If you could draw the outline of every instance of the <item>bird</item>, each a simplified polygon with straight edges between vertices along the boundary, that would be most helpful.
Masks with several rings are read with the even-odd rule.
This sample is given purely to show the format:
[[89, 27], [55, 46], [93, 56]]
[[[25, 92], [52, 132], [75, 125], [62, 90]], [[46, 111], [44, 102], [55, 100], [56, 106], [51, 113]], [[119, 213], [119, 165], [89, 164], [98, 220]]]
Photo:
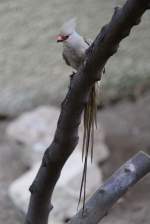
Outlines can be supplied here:
[[[97, 110], [96, 99], [96, 84], [94, 83], [91, 87], [89, 93], [88, 101], [85, 106], [84, 109], [83, 123], [84, 125], [83, 137], [82, 154], [82, 160], [84, 164], [81, 182], [79, 197], [78, 204], [78, 208], [81, 201], [82, 196], [83, 194], [83, 200], [82, 211], [84, 212], [86, 196], [86, 187], [87, 171], [87, 167], [89, 151], [91, 151], [91, 162], [93, 158], [94, 135], [94, 131], [97, 126], [96, 115]], [[84, 61], [86, 54], [86, 52], [90, 45], [89, 41], [88, 41], [81, 36], [76, 30], [76, 18], [72, 18], [63, 24], [57, 37], [57, 42], [59, 43], [63, 43], [63, 49], [62, 56], [68, 66], [70, 66], [77, 71], [78, 71], [81, 65]]]

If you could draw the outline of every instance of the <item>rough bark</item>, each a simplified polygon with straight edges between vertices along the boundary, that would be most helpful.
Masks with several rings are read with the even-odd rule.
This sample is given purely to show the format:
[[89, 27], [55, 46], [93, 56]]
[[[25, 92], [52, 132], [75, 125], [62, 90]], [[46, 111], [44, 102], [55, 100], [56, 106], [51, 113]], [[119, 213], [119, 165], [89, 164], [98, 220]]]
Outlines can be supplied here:
[[111, 207], [115, 204], [117, 200], [125, 194], [128, 190], [130, 188], [136, 184], [139, 180], [147, 174], [150, 173], [150, 156], [143, 152], [139, 152], [118, 169], [95, 193], [88, 201], [85, 206], [85, 211], [83, 215], [81, 210], [72, 218], [68, 224], [96, 224], [107, 214]]
[[46, 224], [48, 221], [48, 215], [52, 208], [51, 201], [52, 194], [56, 183], [60, 175], [63, 166], [70, 155], [72, 153], [78, 142], [78, 129], [81, 119], [82, 112], [87, 101], [90, 88], [94, 82], [101, 79], [101, 73], [107, 60], [117, 51], [120, 41], [124, 38], [129, 35], [131, 28], [139, 23], [142, 15], [149, 8], [150, 2], [149, 0], [128, 0], [122, 9], [116, 8], [113, 16], [109, 24], [103, 27], [93, 43], [89, 48], [84, 62], [77, 73], [72, 77], [68, 93], [61, 107], [61, 111], [57, 127], [54, 138], [51, 144], [47, 149], [45, 153], [38, 173], [33, 183], [30, 188], [31, 196], [25, 223], [28, 224]]

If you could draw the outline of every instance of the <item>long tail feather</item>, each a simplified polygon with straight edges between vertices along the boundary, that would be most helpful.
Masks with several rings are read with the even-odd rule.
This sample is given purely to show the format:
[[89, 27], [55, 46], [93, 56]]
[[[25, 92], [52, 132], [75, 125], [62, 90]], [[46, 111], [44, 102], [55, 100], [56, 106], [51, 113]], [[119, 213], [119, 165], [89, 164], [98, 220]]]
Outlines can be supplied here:
[[[88, 131], [89, 127], [88, 129], [89, 123], [89, 108], [88, 110], [89, 105], [87, 104], [84, 111], [84, 132], [83, 141], [82, 154], [82, 158], [84, 161], [84, 166], [82, 176], [80, 190], [78, 205], [78, 208], [81, 201], [83, 190], [84, 188], [85, 190], [85, 179], [87, 168], [87, 163], [88, 151], [89, 147], [87, 147], [89, 144], [89, 137], [88, 139], [89, 133]], [[84, 207], [84, 204], [83, 205]]]
[[79, 198], [78, 203], [78, 208], [81, 201], [82, 195], [83, 193], [83, 201], [82, 210], [84, 213], [86, 194], [86, 187], [87, 171], [87, 167], [89, 150], [90, 150], [91, 158], [91, 163], [93, 159], [93, 155], [94, 137], [94, 124], [97, 128], [97, 122], [96, 115], [97, 111], [96, 100], [96, 90], [95, 83], [91, 88], [89, 96], [89, 100], [84, 110], [84, 132], [83, 137], [82, 156], [82, 161], [84, 161], [84, 165], [81, 182]]

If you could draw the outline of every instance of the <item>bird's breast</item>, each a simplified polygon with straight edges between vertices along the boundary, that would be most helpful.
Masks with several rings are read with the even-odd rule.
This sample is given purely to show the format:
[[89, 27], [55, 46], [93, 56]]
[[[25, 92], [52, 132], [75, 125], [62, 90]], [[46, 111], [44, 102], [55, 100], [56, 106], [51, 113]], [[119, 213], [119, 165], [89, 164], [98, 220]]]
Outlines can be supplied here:
[[84, 59], [84, 54], [85, 56], [84, 52], [74, 49], [68, 46], [64, 46], [63, 54], [64, 54], [68, 61], [71, 67], [72, 67], [77, 70], [79, 69], [77, 68], [79, 68], [81, 64]]

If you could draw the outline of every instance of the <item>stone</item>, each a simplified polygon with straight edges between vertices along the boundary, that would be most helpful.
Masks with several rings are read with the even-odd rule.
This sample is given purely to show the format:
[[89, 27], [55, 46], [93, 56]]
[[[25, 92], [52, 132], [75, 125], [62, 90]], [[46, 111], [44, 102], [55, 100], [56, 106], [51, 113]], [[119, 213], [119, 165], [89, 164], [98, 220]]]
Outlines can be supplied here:
[[[7, 135], [14, 141], [19, 143], [21, 153], [25, 163], [32, 169], [15, 181], [10, 187], [9, 193], [11, 198], [12, 198], [13, 202], [21, 213], [26, 213], [30, 194], [28, 190], [37, 172], [40, 163], [36, 163], [40, 161], [45, 150], [49, 145], [53, 138], [56, 127], [59, 112], [56, 108], [43, 106], [36, 109], [32, 111], [26, 112], [10, 123], [6, 130]], [[76, 211], [78, 202], [79, 192], [81, 181], [81, 177], [83, 169], [81, 149], [82, 148], [83, 124], [81, 124], [79, 131], [80, 140], [78, 145], [74, 152], [68, 160], [61, 174], [61, 176], [57, 184], [56, 189], [53, 196], [53, 203], [55, 208], [52, 212], [51, 216], [50, 223], [62, 223], [63, 220], [66, 220], [72, 216]], [[102, 174], [100, 169], [95, 165], [104, 161], [108, 158], [109, 154], [109, 150], [105, 144], [105, 136], [102, 130], [96, 130], [95, 135], [94, 159], [92, 166], [89, 158], [87, 178], [87, 198], [91, 195], [102, 182]], [[55, 219], [56, 216], [58, 220]]]
[[[26, 161], [27, 166], [33, 166], [33, 164], [41, 160], [44, 150], [49, 146], [53, 139], [57, 124], [59, 114], [59, 110], [54, 107], [43, 106], [39, 107], [32, 111], [26, 112], [21, 115], [13, 121], [9, 125], [6, 130], [7, 135], [16, 142], [20, 145], [20, 149], [24, 162]], [[102, 129], [98, 128], [95, 132], [94, 158], [97, 162], [106, 160], [109, 155], [109, 151], [105, 143], [105, 136]], [[81, 151], [82, 147], [83, 129], [83, 124], [80, 125], [79, 134], [80, 138], [79, 143], [77, 146], [77, 150]]]
[[[64, 220], [66, 220], [75, 214], [77, 210], [78, 199], [79, 195], [79, 191], [81, 182], [81, 178], [83, 167], [81, 160], [81, 152], [75, 151], [70, 157], [66, 163], [62, 171], [59, 179], [53, 194], [52, 201], [54, 208], [51, 213], [50, 217], [49, 224], [56, 223], [63, 223]], [[13, 202], [20, 212], [25, 215], [26, 214], [29, 201], [30, 194], [28, 189], [34, 179], [40, 165], [38, 162], [32, 169], [12, 183], [9, 189], [9, 194]], [[95, 192], [98, 187], [102, 184], [102, 175], [101, 170], [93, 163], [92, 165], [89, 161], [88, 165], [87, 188], [86, 192], [88, 197]]]
[[59, 112], [59, 110], [54, 107], [42, 106], [40, 107], [35, 109], [35, 110], [24, 113], [10, 123], [6, 130], [6, 133], [9, 137], [20, 145], [20, 150], [25, 161], [27, 166], [31, 166], [38, 161], [41, 160], [43, 153], [47, 147], [48, 147], [52, 140], [54, 135], [57, 123]]
[[[44, 4], [31, 0], [17, 0], [13, 1], [2, 1], [0, 4], [1, 13], [0, 14], [0, 28], [1, 32], [0, 45], [0, 98], [0, 116], [15, 116], [38, 106], [46, 104], [47, 105], [51, 104], [57, 107], [62, 102], [69, 84], [69, 76], [72, 72], [72, 69], [66, 66], [62, 59], [61, 53], [62, 47], [56, 43], [56, 36], [59, 32], [62, 22], [75, 15], [77, 17], [78, 29], [83, 36], [92, 39], [97, 35], [101, 27], [109, 21], [114, 10], [114, 7], [124, 1], [120, 0], [114, 1], [110, 0], [104, 1], [94, 0], [72, 1], [68, 0], [62, 1], [58, 0], [44, 1]], [[106, 66], [106, 73], [102, 79], [102, 92], [97, 101], [105, 105], [112, 101], [132, 96], [136, 97], [144, 91], [149, 89], [150, 83], [149, 43], [150, 35], [149, 22], [150, 14], [146, 13], [142, 19], [142, 23], [133, 30], [129, 38], [127, 38], [122, 42], [118, 52], [109, 62]]]

